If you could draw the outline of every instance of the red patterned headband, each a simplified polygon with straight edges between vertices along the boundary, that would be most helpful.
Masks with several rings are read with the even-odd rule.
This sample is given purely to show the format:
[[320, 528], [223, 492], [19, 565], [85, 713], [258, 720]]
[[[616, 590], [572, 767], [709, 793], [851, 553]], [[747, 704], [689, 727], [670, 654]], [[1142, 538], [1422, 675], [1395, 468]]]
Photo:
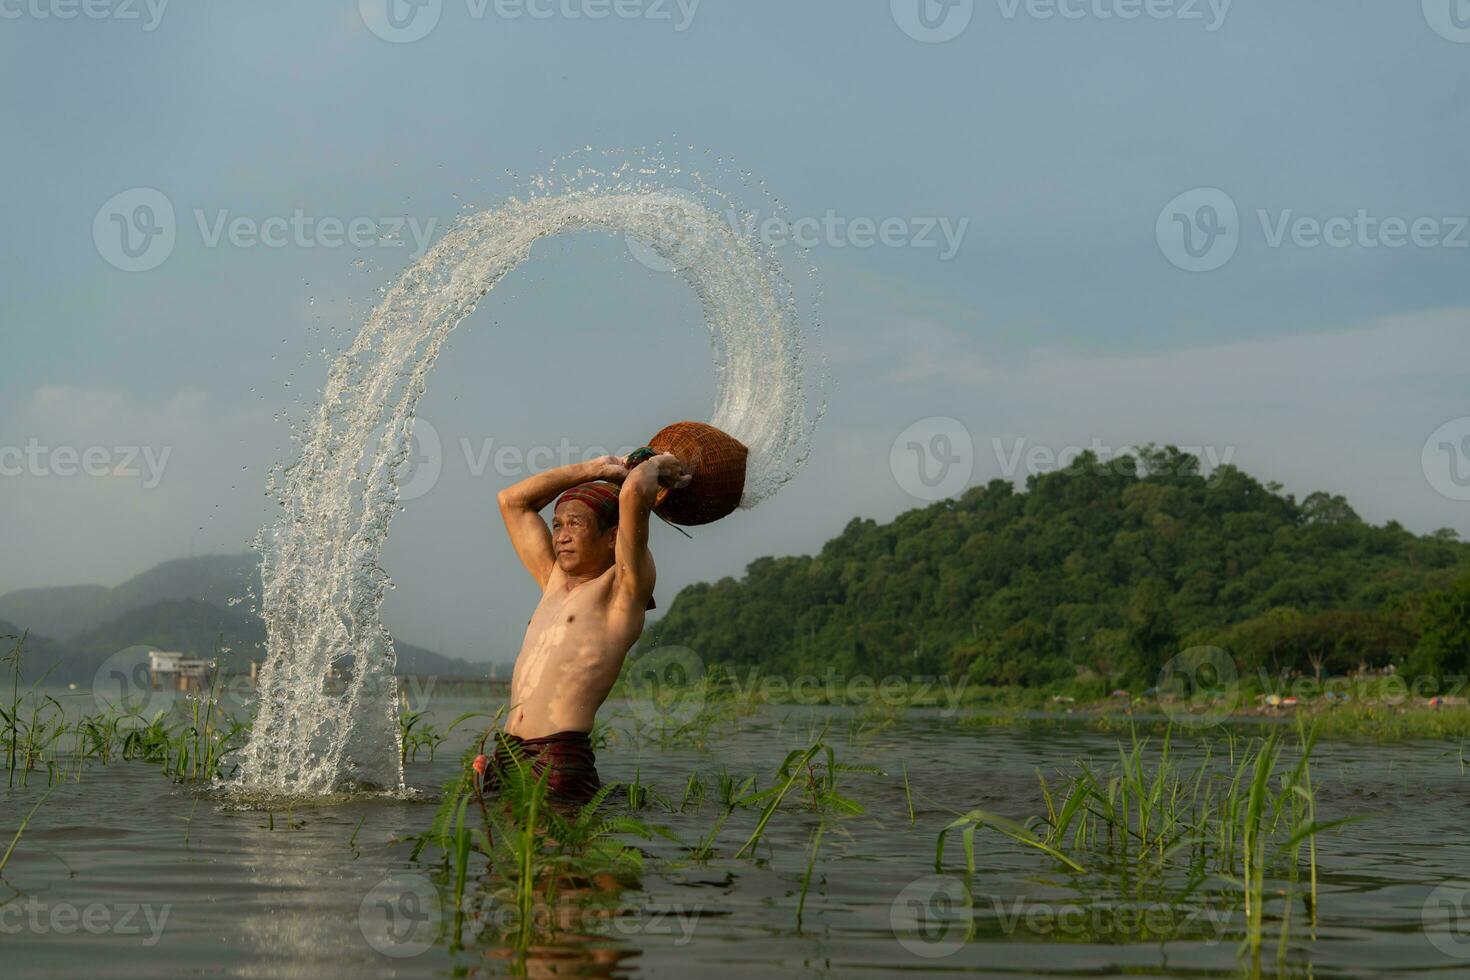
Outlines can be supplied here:
[[576, 500], [587, 504], [598, 517], [603, 528], [617, 526], [619, 522], [619, 488], [614, 484], [606, 482], [591, 482], [573, 488], [563, 493], [556, 503], [557, 507], [569, 500]]

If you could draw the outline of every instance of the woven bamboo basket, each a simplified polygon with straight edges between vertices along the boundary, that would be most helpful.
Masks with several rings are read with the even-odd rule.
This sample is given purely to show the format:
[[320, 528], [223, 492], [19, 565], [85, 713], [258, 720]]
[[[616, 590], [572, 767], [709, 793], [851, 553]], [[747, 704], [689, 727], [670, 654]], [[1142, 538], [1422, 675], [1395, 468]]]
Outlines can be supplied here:
[[668, 453], [676, 456], [693, 478], [689, 485], [681, 489], [664, 488], [659, 492], [654, 509], [659, 516], [674, 524], [693, 526], [711, 523], [731, 514], [739, 505], [745, 486], [748, 449], [741, 442], [713, 426], [696, 422], [679, 422], [666, 427], [648, 441], [648, 446], [660, 453]]

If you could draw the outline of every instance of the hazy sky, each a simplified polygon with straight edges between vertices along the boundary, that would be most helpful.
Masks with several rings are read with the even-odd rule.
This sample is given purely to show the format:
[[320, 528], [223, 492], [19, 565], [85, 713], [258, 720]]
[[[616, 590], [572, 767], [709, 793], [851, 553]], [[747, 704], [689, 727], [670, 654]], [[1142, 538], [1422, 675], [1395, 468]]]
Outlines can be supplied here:
[[[1463, 375], [1470, 348], [1470, 28], [1455, 2], [1146, 0], [823, 0], [459, 0], [217, 4], [0, 0], [7, 232], [0, 236], [0, 587], [118, 582], [168, 557], [241, 549], [268, 515], [264, 474], [291, 450], [281, 411], [322, 383], [328, 333], [349, 334], [413, 250], [413, 228], [441, 230], [464, 203], [492, 207], [560, 154], [582, 147], [690, 146], [753, 171], [796, 217], [826, 227], [810, 254], [826, 282], [821, 343], [833, 381], [810, 465], [780, 496], [686, 540], [663, 527], [654, 532], [662, 601], [691, 581], [740, 573], [755, 556], [812, 552], [856, 515], [887, 520], [940, 487], [1024, 476], [1070, 448], [1174, 441], [1303, 493], [1344, 492], [1368, 520], [1469, 532], [1470, 412]], [[548, 242], [457, 331], [421, 406], [443, 445], [440, 479], [396, 520], [384, 560], [397, 583], [384, 617], [401, 638], [475, 659], [511, 657], [536, 596], [502, 536], [493, 496], [513, 475], [479, 463], [488, 447], [636, 445], [667, 420], [709, 416], [713, 389], [698, 305], [678, 278], [640, 265], [621, 241], [589, 234]], [[172, 245], [153, 269], [158, 252], [124, 253], [116, 221], [163, 228], [136, 188], [158, 192], [175, 211]], [[338, 244], [348, 225], [402, 218], [408, 248]], [[299, 210], [309, 230], [263, 241], [213, 232], [237, 218], [265, 231], [286, 229]], [[911, 441], [952, 461], [920, 459]]]

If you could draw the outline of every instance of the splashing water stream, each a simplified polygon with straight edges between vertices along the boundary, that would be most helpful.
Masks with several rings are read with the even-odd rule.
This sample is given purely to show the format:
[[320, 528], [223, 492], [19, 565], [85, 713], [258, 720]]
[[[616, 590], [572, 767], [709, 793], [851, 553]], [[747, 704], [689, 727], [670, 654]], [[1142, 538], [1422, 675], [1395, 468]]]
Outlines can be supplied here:
[[[357, 787], [402, 791], [393, 640], [379, 619], [379, 607], [390, 584], [379, 560], [398, 498], [396, 479], [409, 451], [412, 422], [426, 379], [449, 333], [504, 276], [527, 259], [536, 240], [571, 230], [599, 230], [627, 236], [658, 253], [694, 288], [702, 303], [714, 355], [716, 396], [711, 423], [740, 439], [751, 449], [743, 508], [774, 494], [805, 461], [816, 416], [809, 421], [798, 304], [772, 249], [739, 232], [698, 194], [643, 185], [608, 189], [593, 185], [520, 200], [463, 218], [388, 290], [351, 345], [334, 362], [296, 460], [272, 477], [271, 491], [284, 511], [255, 541], [262, 556], [262, 610], [267, 630], [267, 657], [260, 676], [257, 716], [234, 787], [249, 792], [312, 796]], [[331, 690], [325, 680], [335, 668], [345, 690]]]

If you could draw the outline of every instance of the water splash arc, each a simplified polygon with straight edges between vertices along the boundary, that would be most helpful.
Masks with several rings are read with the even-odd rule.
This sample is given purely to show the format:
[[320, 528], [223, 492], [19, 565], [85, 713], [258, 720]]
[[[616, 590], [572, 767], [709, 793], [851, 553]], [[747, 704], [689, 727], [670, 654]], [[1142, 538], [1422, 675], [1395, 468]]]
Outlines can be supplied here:
[[614, 192], [591, 188], [519, 200], [462, 219], [395, 283], [330, 369], [320, 405], [306, 425], [297, 459], [272, 477], [271, 491], [283, 510], [255, 541], [262, 558], [261, 608], [267, 632], [267, 656], [260, 676], [256, 720], [234, 785], [242, 791], [315, 796], [353, 786], [402, 790], [394, 645], [378, 614], [390, 582], [379, 561], [398, 498], [396, 479], [409, 450], [412, 422], [430, 370], [451, 331], [500, 280], [529, 257], [536, 240], [587, 228], [626, 236], [656, 251], [694, 289], [702, 303], [714, 359], [715, 403], [710, 421], [750, 447], [749, 472], [742, 507], [755, 506], [793, 476], [809, 452], [810, 434], [799, 315], [790, 282], [767, 247], [735, 231], [727, 220], [695, 195], [676, 190], [642, 189]]

